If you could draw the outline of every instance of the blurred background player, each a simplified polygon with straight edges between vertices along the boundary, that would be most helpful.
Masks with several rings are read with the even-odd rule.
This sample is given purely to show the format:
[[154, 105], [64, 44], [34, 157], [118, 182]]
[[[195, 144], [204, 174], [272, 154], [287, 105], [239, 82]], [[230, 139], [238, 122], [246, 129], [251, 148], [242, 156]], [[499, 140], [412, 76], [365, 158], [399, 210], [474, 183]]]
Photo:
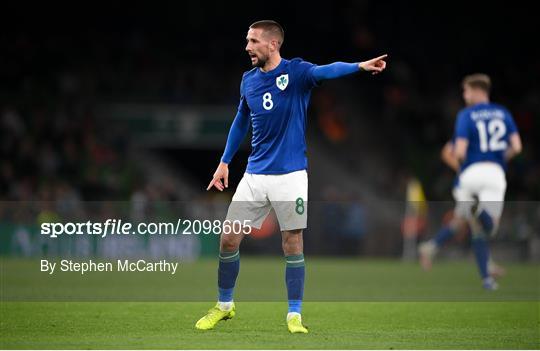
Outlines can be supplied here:
[[[448, 226], [442, 228], [435, 238], [419, 246], [422, 266], [429, 268], [431, 260], [441, 245], [452, 236], [463, 224], [464, 219], [468, 221], [472, 236], [472, 244], [484, 288], [490, 290], [498, 289], [493, 277], [489, 275], [488, 263], [490, 258], [487, 239], [496, 233], [500, 217], [502, 213], [506, 188], [505, 169], [508, 161], [521, 152], [522, 147], [521, 140], [512, 116], [504, 107], [490, 102], [489, 97], [491, 82], [489, 76], [482, 74], [474, 74], [463, 78], [463, 98], [467, 107], [458, 113], [455, 130], [454, 143], [447, 143], [442, 152], [442, 159], [451, 167], [459, 171], [457, 182], [454, 188], [454, 197], [457, 202], [454, 218]], [[492, 270], [497, 272], [497, 266], [492, 264]]]
[[[237, 114], [231, 126], [224, 153], [207, 190], [213, 187], [221, 191], [228, 187], [228, 165], [237, 151], [251, 124], [252, 128], [252, 150], [245, 173], [236, 190], [227, 214], [227, 220], [249, 220], [253, 227], [259, 228], [271, 209], [275, 210], [282, 234], [282, 246], [286, 261], [286, 283], [288, 294], [287, 326], [291, 333], [308, 333], [301, 320], [301, 306], [303, 295], [305, 272], [303, 250], [303, 230], [307, 224], [307, 165], [305, 135], [308, 105], [312, 88], [323, 80], [336, 78], [366, 70], [375, 75], [386, 68], [385, 55], [360, 63], [336, 62], [328, 65], [318, 66], [297, 58], [290, 60], [281, 58], [280, 49], [284, 39], [284, 29], [274, 21], [265, 20], [253, 23], [248, 30], [246, 50], [250, 57], [253, 69], [244, 73], [240, 87], [240, 101]], [[212, 329], [219, 321], [232, 318], [235, 314], [233, 291], [239, 270], [239, 247], [244, 234], [221, 234], [218, 276], [219, 297], [217, 305], [196, 323], [196, 329]]]
[[[458, 233], [464, 230], [469, 230], [467, 218], [461, 217], [455, 210], [449, 222], [441, 228], [433, 239], [419, 245], [419, 257], [423, 270], [430, 270], [432, 267], [432, 261], [443, 245], [451, 239]], [[441, 151], [441, 160], [457, 174], [454, 181], [452, 194], [456, 202], [458, 201], [456, 195], [456, 188], [459, 182], [459, 161], [455, 156], [453, 151], [454, 147], [454, 138], [445, 144]], [[490, 254], [488, 261], [488, 273], [495, 278], [505, 275], [505, 269], [494, 261]]]

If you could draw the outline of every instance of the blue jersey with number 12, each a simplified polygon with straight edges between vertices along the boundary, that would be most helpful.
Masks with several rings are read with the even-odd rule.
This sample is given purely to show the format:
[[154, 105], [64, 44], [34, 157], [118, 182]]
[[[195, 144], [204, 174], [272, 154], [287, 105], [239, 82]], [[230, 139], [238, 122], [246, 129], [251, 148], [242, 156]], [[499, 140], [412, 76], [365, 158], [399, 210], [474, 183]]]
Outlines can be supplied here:
[[238, 111], [249, 115], [252, 127], [252, 151], [249, 157], [246, 173], [255, 174], [284, 174], [307, 168], [305, 133], [308, 105], [312, 88], [318, 84], [313, 75], [313, 68], [317, 66], [300, 59], [282, 60], [275, 69], [265, 73], [256, 67], [243, 75], [240, 91], [241, 96]]
[[506, 165], [504, 154], [509, 144], [509, 136], [518, 131], [513, 119], [508, 110], [501, 106], [493, 103], [482, 103], [471, 106], [460, 111], [457, 117], [455, 133], [455, 138], [463, 138], [467, 139], [469, 143], [465, 160], [461, 168], [462, 171], [473, 163], [480, 162], [494, 162], [500, 164], [505, 169]]

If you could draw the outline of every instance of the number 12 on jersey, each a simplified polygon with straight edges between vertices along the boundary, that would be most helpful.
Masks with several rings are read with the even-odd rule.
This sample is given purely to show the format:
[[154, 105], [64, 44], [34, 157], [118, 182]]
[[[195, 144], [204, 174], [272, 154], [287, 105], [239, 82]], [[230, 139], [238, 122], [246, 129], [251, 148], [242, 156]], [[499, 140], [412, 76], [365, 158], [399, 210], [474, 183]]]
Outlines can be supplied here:
[[479, 121], [475, 124], [478, 130], [479, 137], [480, 147], [481, 152], [495, 151], [499, 151], [503, 150], [507, 148], [507, 142], [503, 139], [506, 133], [506, 125], [502, 120], [498, 119], [494, 119], [487, 121]]

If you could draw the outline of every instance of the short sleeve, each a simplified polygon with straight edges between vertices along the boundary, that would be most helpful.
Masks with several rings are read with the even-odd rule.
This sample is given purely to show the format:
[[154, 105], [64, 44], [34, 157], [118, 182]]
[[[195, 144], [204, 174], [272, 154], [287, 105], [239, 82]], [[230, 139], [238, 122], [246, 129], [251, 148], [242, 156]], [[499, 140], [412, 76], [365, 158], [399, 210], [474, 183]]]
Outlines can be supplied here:
[[510, 135], [519, 131], [514, 120], [510, 112], [509, 111], [505, 111], [505, 117], [507, 129], [507, 134]]
[[470, 139], [469, 130], [469, 121], [470, 121], [467, 114], [462, 111], [458, 114], [456, 122], [455, 133], [455, 138], [459, 138]]
[[304, 89], [311, 89], [319, 85], [318, 81], [315, 78], [313, 72], [314, 68], [318, 66], [309, 62], [298, 59], [291, 60], [295, 63], [295, 70], [297, 78], [300, 82], [300, 86]]

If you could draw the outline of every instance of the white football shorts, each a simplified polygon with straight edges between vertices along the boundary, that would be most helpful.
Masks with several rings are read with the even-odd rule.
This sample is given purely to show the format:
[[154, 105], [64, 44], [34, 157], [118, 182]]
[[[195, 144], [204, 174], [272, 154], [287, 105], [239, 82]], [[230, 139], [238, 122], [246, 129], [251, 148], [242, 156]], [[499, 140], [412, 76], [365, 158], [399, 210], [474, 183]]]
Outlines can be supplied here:
[[253, 174], [245, 173], [238, 186], [230, 204], [227, 215], [227, 220], [234, 221], [238, 220], [244, 223], [247, 219], [252, 227], [259, 229], [272, 208], [274, 209], [281, 231], [303, 229], [307, 227], [307, 211], [308, 179], [306, 170], [302, 170], [289, 173], [276, 175]]
[[475, 202], [475, 198], [477, 198], [480, 206], [488, 212], [493, 218], [500, 218], [503, 210], [506, 187], [506, 180], [504, 171], [499, 164], [492, 162], [479, 162], [471, 165], [462, 172], [459, 177], [459, 183], [453, 190], [454, 199], [456, 200], [456, 215], [465, 218], [471, 218], [471, 208]]

